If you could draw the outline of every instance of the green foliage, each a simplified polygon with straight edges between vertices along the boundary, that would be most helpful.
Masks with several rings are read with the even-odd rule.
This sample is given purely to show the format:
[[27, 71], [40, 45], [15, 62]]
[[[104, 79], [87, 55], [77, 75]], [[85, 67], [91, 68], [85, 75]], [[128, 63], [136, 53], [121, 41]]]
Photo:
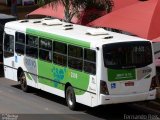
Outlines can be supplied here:
[[38, 4], [40, 5], [44, 5], [49, 3], [49, 5], [52, 5], [50, 6], [57, 8], [55, 7], [59, 4], [62, 4], [65, 8], [65, 12], [64, 10], [65, 16], [65, 20], [68, 22], [70, 22], [73, 16], [78, 13], [79, 10], [82, 9], [94, 8], [102, 10], [102, 9], [104, 10], [105, 8], [107, 12], [110, 12], [111, 11], [114, 4], [113, 5], [113, 0], [37, 0]]

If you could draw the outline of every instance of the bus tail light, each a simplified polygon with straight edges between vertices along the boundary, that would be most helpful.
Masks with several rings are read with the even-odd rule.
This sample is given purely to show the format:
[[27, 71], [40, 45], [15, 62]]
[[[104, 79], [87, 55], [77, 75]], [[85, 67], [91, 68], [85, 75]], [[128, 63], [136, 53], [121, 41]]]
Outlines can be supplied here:
[[157, 77], [155, 75], [152, 79], [150, 87], [150, 91], [155, 89], [157, 86], [157, 81], [156, 83]]
[[109, 95], [108, 88], [106, 82], [101, 80], [100, 83], [100, 93], [102, 94]]

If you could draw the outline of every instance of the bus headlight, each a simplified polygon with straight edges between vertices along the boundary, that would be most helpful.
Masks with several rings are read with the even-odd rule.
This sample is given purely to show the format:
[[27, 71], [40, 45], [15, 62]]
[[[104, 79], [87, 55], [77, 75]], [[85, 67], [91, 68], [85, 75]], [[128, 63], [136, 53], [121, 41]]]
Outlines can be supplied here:
[[150, 87], [150, 91], [155, 89], [157, 86], [157, 81], [156, 83], [157, 77], [155, 75], [152, 79]]
[[100, 83], [100, 93], [105, 95], [109, 95], [108, 88], [106, 82], [101, 80]]

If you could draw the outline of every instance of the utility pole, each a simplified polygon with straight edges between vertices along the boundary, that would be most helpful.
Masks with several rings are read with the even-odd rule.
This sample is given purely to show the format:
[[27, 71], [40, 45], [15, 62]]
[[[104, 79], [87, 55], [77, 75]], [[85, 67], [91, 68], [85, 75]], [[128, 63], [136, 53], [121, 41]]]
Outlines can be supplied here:
[[11, 13], [12, 15], [17, 17], [17, 0], [11, 0]]

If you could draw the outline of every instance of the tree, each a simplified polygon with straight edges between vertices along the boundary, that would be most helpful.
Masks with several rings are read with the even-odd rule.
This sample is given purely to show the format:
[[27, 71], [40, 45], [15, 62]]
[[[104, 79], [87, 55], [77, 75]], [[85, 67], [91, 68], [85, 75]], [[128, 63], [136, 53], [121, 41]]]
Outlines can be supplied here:
[[84, 9], [92, 7], [95, 7], [101, 9], [106, 9], [107, 12], [110, 12], [112, 10], [113, 2], [112, 0], [37, 0], [37, 2], [39, 5], [43, 5], [47, 4], [52, 5], [50, 6], [57, 8], [55, 7], [59, 4], [62, 4], [63, 5], [65, 9], [64, 14], [65, 12], [65, 20], [68, 22], [70, 22], [73, 16], [78, 13], [80, 9]]

